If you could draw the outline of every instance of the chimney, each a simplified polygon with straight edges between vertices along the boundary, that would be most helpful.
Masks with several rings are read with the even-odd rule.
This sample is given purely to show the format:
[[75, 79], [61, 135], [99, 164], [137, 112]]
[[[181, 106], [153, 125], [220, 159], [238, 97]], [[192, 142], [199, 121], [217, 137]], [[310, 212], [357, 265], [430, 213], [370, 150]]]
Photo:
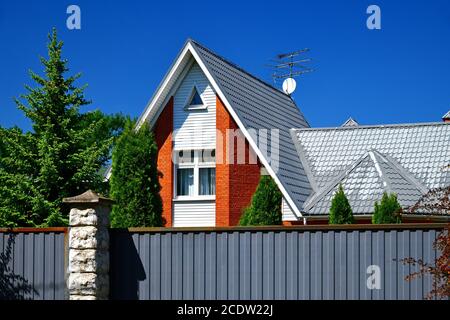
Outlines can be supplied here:
[[450, 123], [450, 109], [442, 118], [443, 121], [447, 123]]

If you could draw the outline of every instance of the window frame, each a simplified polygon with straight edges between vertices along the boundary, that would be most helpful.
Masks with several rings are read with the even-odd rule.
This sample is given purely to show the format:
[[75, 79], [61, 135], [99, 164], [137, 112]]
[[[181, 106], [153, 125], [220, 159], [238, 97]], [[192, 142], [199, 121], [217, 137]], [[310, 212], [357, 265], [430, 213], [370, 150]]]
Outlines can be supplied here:
[[[178, 152], [182, 151], [184, 152], [194, 150], [194, 155], [193, 162], [185, 163], [178, 163], [173, 165], [173, 201], [186, 201], [215, 200], [217, 195], [200, 195], [200, 168], [212, 168], [216, 169], [216, 162], [200, 162], [201, 156], [204, 151], [211, 151], [216, 149], [174, 149], [174, 152]], [[194, 178], [193, 181], [193, 187], [194, 191], [193, 195], [178, 195], [177, 192], [178, 173], [178, 169], [193, 169]]]

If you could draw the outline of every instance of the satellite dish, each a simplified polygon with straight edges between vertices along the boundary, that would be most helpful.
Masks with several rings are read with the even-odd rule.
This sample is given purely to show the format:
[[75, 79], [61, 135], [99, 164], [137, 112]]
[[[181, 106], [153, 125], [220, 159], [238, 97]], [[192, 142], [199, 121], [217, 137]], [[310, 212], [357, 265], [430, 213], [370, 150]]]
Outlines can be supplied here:
[[290, 95], [291, 94], [295, 91], [296, 87], [296, 81], [292, 78], [288, 78], [286, 79], [285, 79], [282, 85], [283, 90], [286, 94]]

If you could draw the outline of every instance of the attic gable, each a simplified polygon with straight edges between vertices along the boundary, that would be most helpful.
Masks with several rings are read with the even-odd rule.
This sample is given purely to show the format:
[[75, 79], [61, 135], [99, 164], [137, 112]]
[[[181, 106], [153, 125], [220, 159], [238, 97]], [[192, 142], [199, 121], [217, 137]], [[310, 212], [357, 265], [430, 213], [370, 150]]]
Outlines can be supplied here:
[[[187, 66], [193, 61], [199, 65], [216, 93], [262, 163], [277, 184], [285, 199], [293, 209], [298, 218], [302, 216], [299, 209], [310, 193], [311, 188], [300, 161], [290, 134], [290, 128], [308, 127], [308, 125], [302, 114], [293, 101], [288, 95], [253, 76], [192, 40], [188, 40], [174, 62], [161, 83], [138, 121], [138, 127], [145, 121], [149, 121], [153, 125], [162, 109], [183, 77]], [[271, 155], [276, 157], [276, 164], [271, 162], [273, 158], [262, 149], [271, 150], [272, 144], [259, 147], [257, 137], [251, 134], [252, 130], [279, 130], [279, 139], [276, 152]]]

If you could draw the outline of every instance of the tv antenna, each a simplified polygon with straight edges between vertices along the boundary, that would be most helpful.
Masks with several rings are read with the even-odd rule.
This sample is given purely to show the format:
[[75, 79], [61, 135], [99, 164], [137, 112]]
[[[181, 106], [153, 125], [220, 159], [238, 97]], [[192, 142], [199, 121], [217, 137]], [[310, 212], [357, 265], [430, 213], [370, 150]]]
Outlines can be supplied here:
[[283, 92], [290, 95], [295, 91], [296, 87], [296, 82], [294, 78], [307, 73], [314, 71], [315, 70], [304, 65], [313, 59], [306, 57], [302, 55], [310, 51], [309, 47], [299, 50], [295, 51], [276, 55], [276, 59], [270, 61], [275, 64], [268, 66], [273, 69], [272, 77], [275, 85], [278, 79], [284, 79], [282, 86]]

